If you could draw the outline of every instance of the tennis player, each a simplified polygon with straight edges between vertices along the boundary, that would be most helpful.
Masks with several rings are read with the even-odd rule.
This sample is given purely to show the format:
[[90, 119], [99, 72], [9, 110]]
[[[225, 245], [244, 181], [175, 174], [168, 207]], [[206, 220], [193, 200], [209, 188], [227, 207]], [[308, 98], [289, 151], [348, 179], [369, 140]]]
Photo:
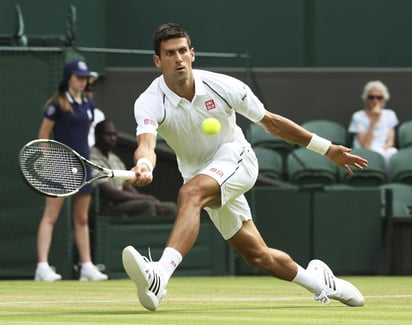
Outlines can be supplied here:
[[[269, 133], [319, 153], [351, 174], [350, 164], [358, 169], [367, 168], [367, 160], [351, 154], [349, 148], [333, 144], [328, 140], [309, 132], [288, 119], [268, 111], [246, 84], [229, 76], [191, 68], [195, 57], [195, 52], [188, 34], [180, 25], [170, 23], [159, 26], [154, 34], [154, 65], [163, 72], [136, 100], [134, 109], [137, 126], [137, 148], [134, 155], [136, 178], [130, 182], [142, 187], [153, 181], [152, 171], [156, 164], [155, 145], [158, 132], [176, 153], [179, 168], [185, 184], [180, 188], [178, 196], [178, 214], [160, 260], [155, 262], [143, 256], [130, 245], [123, 249], [123, 265], [130, 278], [137, 286], [140, 303], [149, 310], [156, 310], [166, 293], [166, 286], [173, 273], [195, 242], [199, 231], [201, 209], [205, 209], [222, 236], [244, 259], [247, 263], [275, 277], [297, 283], [315, 294], [315, 299], [327, 304], [331, 298], [350, 306], [363, 306], [364, 297], [352, 284], [336, 277], [325, 263], [319, 260], [312, 260], [306, 269], [297, 264], [287, 253], [267, 246], [253, 222], [250, 208], [243, 194], [254, 186], [258, 173], [258, 163], [255, 155], [235, 119], [236, 112], [259, 124]], [[221, 123], [221, 131], [214, 135], [206, 135], [201, 129], [202, 120], [209, 117], [216, 117]]]

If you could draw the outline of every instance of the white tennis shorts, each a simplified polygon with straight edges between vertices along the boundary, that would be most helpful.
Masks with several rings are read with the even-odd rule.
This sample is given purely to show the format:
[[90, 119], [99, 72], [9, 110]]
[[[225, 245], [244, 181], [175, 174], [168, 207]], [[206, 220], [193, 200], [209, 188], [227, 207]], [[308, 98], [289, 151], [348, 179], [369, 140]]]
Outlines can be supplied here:
[[221, 187], [221, 207], [217, 208], [212, 208], [206, 207], [205, 210], [209, 213], [210, 218], [225, 240], [230, 239], [241, 227], [244, 222], [252, 219], [251, 210], [245, 197], [244, 193], [251, 189], [255, 183], [258, 175], [258, 163], [255, 154], [251, 148], [235, 143], [227, 143], [219, 149], [213, 159], [200, 173], [205, 174], [215, 179]]

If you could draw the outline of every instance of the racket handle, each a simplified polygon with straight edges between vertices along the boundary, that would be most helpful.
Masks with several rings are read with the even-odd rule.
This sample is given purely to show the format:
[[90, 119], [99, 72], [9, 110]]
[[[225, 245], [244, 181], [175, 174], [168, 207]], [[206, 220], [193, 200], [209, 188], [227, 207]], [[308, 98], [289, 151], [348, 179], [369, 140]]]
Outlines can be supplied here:
[[135, 172], [127, 170], [112, 170], [112, 177], [114, 178], [127, 180], [135, 178], [136, 176]]

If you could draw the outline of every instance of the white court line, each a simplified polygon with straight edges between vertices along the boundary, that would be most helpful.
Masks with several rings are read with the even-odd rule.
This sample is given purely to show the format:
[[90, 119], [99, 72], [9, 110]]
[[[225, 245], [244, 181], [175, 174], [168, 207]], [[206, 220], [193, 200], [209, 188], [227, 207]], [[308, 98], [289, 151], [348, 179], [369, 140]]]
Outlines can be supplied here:
[[[137, 297], [133, 300], [87, 300], [61, 300], [39, 301], [10, 301], [4, 302], [0, 301], [0, 306], [21, 305], [34, 305], [57, 304], [72, 304], [87, 303], [92, 304], [101, 303], [110, 304], [117, 303], [115, 304], [124, 303], [135, 303], [138, 301]], [[295, 296], [291, 297], [285, 296], [287, 297], [262, 297], [258, 298], [244, 297], [239, 297], [235, 298], [231, 297], [204, 297], [209, 302], [250, 302], [250, 303], [263, 301], [267, 302], [292, 301], [300, 301], [309, 297]], [[372, 299], [382, 299], [386, 298], [390, 299], [397, 298], [412, 298], [412, 294], [406, 294], [404, 295], [381, 295], [365, 296], [365, 300]], [[200, 298], [183, 298], [175, 297], [177, 298], [170, 297], [170, 300], [177, 301], [188, 301], [192, 300], [197, 302], [203, 300]]]

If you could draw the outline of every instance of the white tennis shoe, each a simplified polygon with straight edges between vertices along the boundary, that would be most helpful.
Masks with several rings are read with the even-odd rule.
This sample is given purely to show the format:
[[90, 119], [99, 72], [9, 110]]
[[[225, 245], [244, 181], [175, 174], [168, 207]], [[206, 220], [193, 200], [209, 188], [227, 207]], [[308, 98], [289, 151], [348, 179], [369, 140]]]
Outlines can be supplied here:
[[103, 281], [108, 280], [108, 275], [104, 274], [99, 270], [97, 266], [92, 264], [93, 265], [86, 266], [82, 266], [80, 269], [80, 274], [79, 281]]
[[317, 278], [322, 289], [319, 293], [315, 293], [314, 299], [320, 301], [324, 304], [328, 304], [331, 298], [337, 300], [349, 306], [356, 307], [364, 306], [364, 297], [356, 287], [347, 281], [337, 278], [326, 264], [319, 260], [312, 260], [307, 267], [307, 271], [312, 272]]
[[62, 279], [62, 277], [60, 274], [56, 273], [54, 268], [48, 265], [46, 266], [36, 267], [35, 276], [34, 280], [37, 281], [52, 282], [57, 281]]
[[134, 282], [137, 287], [138, 298], [141, 304], [148, 310], [155, 311], [159, 306], [162, 299], [166, 294], [166, 283], [162, 278], [158, 269], [158, 264], [149, 260], [145, 257], [139, 254], [137, 250], [131, 246], [129, 246], [123, 249], [122, 258], [124, 268], [130, 279]]

